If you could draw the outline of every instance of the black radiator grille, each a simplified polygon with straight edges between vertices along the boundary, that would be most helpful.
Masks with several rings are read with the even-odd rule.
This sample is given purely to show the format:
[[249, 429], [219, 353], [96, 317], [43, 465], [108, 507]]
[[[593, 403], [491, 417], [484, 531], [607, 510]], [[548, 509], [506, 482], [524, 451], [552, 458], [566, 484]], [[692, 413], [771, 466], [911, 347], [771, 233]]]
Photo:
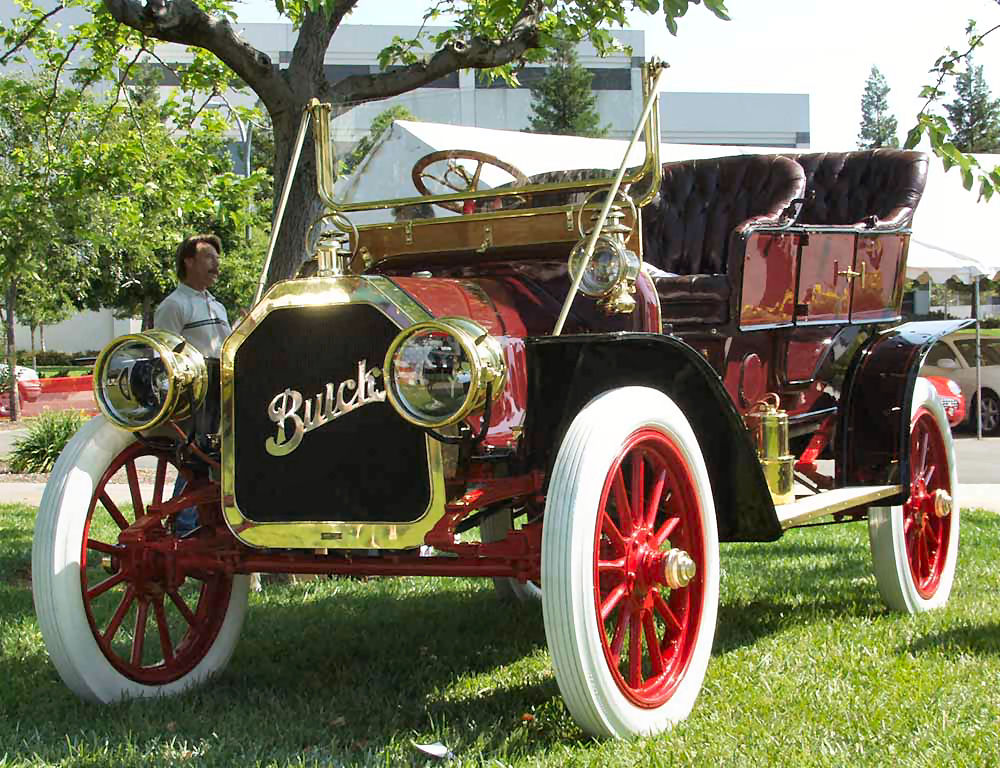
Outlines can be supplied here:
[[[258, 522], [318, 521], [407, 522], [419, 518], [428, 506], [430, 493], [424, 432], [401, 419], [388, 402], [372, 402], [305, 433], [297, 449], [283, 456], [273, 456], [265, 450], [266, 439], [277, 436], [277, 426], [267, 414], [273, 398], [288, 389], [300, 392], [304, 401], [312, 400], [332, 382], [336, 386], [347, 379], [358, 379], [358, 362], [365, 359], [367, 369], [381, 368], [386, 350], [399, 329], [370, 305], [338, 305], [330, 306], [282, 308], [272, 311], [239, 347], [234, 358], [235, 454], [235, 501], [243, 516]], [[384, 379], [377, 378], [379, 391], [385, 391]], [[291, 424], [286, 422], [286, 436], [291, 436]]]

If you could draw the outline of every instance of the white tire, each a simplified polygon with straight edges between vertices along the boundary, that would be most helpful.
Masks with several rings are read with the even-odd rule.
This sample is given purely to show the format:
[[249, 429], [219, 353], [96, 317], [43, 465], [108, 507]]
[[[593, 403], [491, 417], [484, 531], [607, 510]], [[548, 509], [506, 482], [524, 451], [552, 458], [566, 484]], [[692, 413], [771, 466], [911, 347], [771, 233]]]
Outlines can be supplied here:
[[[134, 493], [145, 506], [135, 473], [135, 457], [151, 452], [136, 442], [133, 436], [96, 415], [69, 442], [56, 463], [41, 502], [36, 523], [32, 555], [33, 596], [39, 624], [49, 655], [64, 682], [80, 697], [98, 702], [175, 693], [202, 681], [225, 666], [235, 647], [247, 609], [248, 577], [209, 573], [160, 589], [153, 574], [139, 583], [124, 577], [121, 563], [127, 558], [115, 537], [122, 525], [99, 498], [116, 467], [125, 467]], [[156, 486], [162, 496], [167, 457], [158, 455]], [[96, 595], [97, 580], [109, 577], [108, 584], [121, 576], [122, 580]], [[119, 519], [132, 523], [111, 501]], [[147, 631], [137, 634], [135, 627], [144, 625]], [[172, 536], [165, 528], [156, 535]], [[186, 607], [186, 616], [177, 600]]]
[[[625, 387], [596, 396], [574, 419], [559, 449], [548, 489], [542, 540], [543, 615], [546, 634], [557, 681], [569, 711], [585, 731], [596, 736], [626, 737], [659, 732], [688, 716], [702, 687], [715, 633], [719, 587], [718, 537], [713, 498], [705, 464], [695, 435], [681, 410], [663, 392], [643, 387]], [[683, 552], [693, 561], [694, 573], [688, 584], [668, 588], [670, 565], [683, 562]], [[634, 520], [630, 507], [638, 505], [644, 512]]]
[[[494, 585], [497, 596], [504, 600], [516, 600], [522, 602], [536, 602], [541, 600], [541, 589], [539, 585], [533, 582], [522, 582], [513, 578], [493, 578]], [[502, 541], [513, 528], [510, 510], [503, 510], [484, 519], [480, 524], [481, 542], [488, 543]]]
[[[933, 386], [922, 377], [916, 381], [911, 414], [910, 496], [902, 506], [871, 507], [869, 511], [869, 531], [874, 571], [879, 591], [886, 604], [892, 609], [913, 614], [943, 606], [948, 600], [953, 584], [958, 552], [960, 521], [959, 507], [955, 497], [958, 487], [952, 434], [945, 414]], [[941, 491], [951, 496], [950, 511], [941, 518], [934, 509]]]

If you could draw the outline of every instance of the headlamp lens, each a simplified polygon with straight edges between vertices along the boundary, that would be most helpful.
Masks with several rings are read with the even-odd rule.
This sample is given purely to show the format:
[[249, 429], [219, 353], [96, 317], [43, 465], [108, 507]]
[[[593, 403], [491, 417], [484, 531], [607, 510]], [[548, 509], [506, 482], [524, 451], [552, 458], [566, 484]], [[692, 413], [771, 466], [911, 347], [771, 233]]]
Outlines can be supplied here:
[[414, 333], [400, 344], [392, 360], [390, 383], [401, 406], [419, 421], [436, 422], [448, 420], [460, 411], [468, 399], [472, 378], [472, 364], [459, 340], [446, 332], [432, 327]]
[[[592, 297], [603, 297], [613, 289], [623, 277], [625, 269], [624, 255], [621, 248], [614, 241], [602, 236], [597, 242], [592, 256], [584, 272], [579, 288], [586, 295]], [[581, 268], [586, 250], [586, 240], [582, 240], [574, 249], [570, 256], [569, 267], [571, 277], [575, 280]]]
[[110, 418], [123, 426], [135, 426], [145, 424], [153, 420], [163, 407], [170, 389], [169, 376], [163, 361], [154, 347], [139, 340], [126, 340], [110, 351], [100, 372], [98, 396], [101, 404]]

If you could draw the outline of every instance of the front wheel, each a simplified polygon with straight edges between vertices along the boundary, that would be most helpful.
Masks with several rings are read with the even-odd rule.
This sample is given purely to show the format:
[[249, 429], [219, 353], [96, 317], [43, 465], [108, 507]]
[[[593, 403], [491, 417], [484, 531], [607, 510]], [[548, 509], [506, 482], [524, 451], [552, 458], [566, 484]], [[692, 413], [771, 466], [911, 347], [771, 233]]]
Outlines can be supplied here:
[[960, 514], [953, 497], [958, 487], [952, 435], [943, 409], [932, 385], [920, 378], [914, 392], [910, 424], [910, 479], [908, 499], [900, 506], [871, 508], [869, 512], [869, 533], [876, 582], [882, 598], [890, 608], [907, 613], [917, 613], [942, 606], [948, 601], [954, 578], [958, 549]]
[[594, 736], [626, 737], [660, 732], [688, 716], [704, 681], [715, 630], [719, 587], [718, 535], [711, 487], [697, 439], [681, 410], [662, 392], [644, 387], [625, 387], [596, 396], [574, 419], [559, 450], [548, 490], [542, 541], [543, 614], [546, 634], [558, 684], [567, 706], [581, 727]]
[[[130, 697], [175, 693], [210, 676], [224, 666], [232, 654], [242, 626], [248, 599], [248, 577], [227, 575], [222, 569], [178, 572], [167, 555], [171, 546], [151, 548], [122, 535], [150, 503], [160, 503], [164, 494], [167, 466], [173, 461], [169, 453], [159, 453], [136, 442], [132, 436], [97, 416], [85, 425], [67, 445], [57, 461], [42, 498], [36, 523], [32, 557], [33, 594], [38, 620], [49, 655], [65, 684], [84, 699], [108, 702]], [[131, 513], [115, 504], [107, 490], [110, 480], [121, 471], [126, 476], [134, 509]], [[152, 496], [144, 498], [136, 461], [145, 455], [156, 461]], [[158, 523], [145, 531], [145, 540], [170, 545], [174, 535], [169, 524]]]

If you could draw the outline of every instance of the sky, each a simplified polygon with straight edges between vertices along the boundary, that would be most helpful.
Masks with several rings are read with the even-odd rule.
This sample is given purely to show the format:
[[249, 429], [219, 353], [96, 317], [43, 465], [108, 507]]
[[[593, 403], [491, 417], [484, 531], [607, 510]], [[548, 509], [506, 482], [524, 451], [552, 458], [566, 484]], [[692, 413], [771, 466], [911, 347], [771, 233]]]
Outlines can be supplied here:
[[[664, 90], [810, 94], [811, 148], [821, 150], [843, 150], [856, 148], [863, 86], [873, 64], [879, 68], [890, 86], [889, 107], [899, 122], [901, 141], [924, 102], [917, 97], [922, 86], [931, 82], [928, 70], [948, 46], [966, 50], [966, 22], [975, 17], [981, 32], [1000, 24], [1000, 0], [727, 0], [731, 21], [724, 22], [695, 4], [680, 21], [677, 38], [667, 34], [662, 17], [635, 12], [628, 14], [631, 27], [646, 30], [646, 57], [656, 55], [670, 63]], [[426, 0], [361, 0], [347, 21], [353, 24], [420, 24]], [[1000, 28], [975, 55], [996, 98], [1000, 98]], [[246, 23], [281, 21], [271, 0], [247, 0], [236, 5], [240, 20]]]

